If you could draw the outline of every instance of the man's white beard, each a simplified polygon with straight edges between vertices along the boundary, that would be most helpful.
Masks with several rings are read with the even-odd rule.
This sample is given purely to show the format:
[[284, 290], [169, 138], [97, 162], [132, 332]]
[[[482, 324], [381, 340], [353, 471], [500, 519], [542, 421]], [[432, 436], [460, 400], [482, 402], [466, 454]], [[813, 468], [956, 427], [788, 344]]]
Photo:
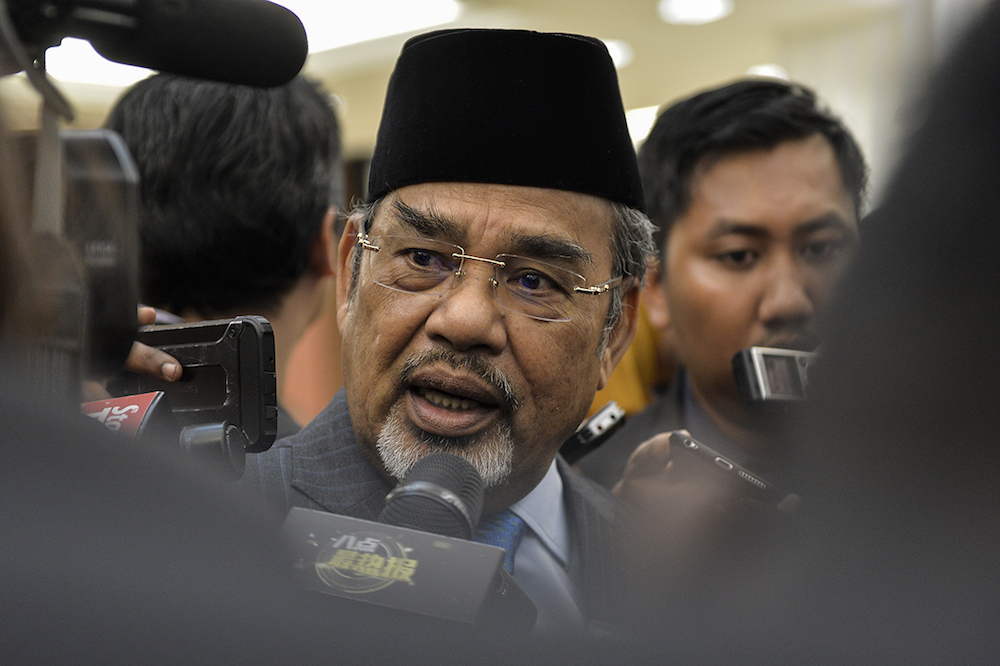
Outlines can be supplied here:
[[[390, 411], [376, 442], [378, 453], [388, 473], [398, 480], [402, 479], [417, 461], [427, 454], [437, 451], [443, 451], [457, 455], [469, 461], [482, 477], [485, 487], [490, 488], [503, 484], [511, 474], [514, 444], [510, 426], [505, 420], [500, 420], [490, 429], [475, 436], [472, 442], [459, 446], [443, 446], [427, 441], [420, 441], [421, 434], [403, 418], [403, 404], [396, 403]], [[431, 440], [435, 436], [425, 435]]]

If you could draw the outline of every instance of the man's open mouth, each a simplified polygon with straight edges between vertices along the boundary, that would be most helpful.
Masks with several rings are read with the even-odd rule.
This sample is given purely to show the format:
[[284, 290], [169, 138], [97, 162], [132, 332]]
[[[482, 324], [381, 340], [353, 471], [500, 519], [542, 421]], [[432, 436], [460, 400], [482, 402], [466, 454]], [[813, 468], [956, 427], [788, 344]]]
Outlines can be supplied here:
[[505, 375], [477, 356], [457, 356], [445, 349], [418, 355], [407, 360], [400, 377], [408, 418], [413, 426], [433, 436], [456, 438], [475, 436], [496, 424], [499, 419], [510, 419], [517, 409], [518, 402]]
[[416, 387], [416, 392], [429, 402], [438, 407], [442, 407], [446, 409], [459, 411], [464, 410], [469, 410], [484, 406], [481, 402], [464, 397], [450, 394], [433, 389], [424, 387]]
[[432, 387], [417, 384], [409, 387], [409, 415], [413, 424], [429, 434], [447, 437], [462, 437], [471, 435], [482, 430], [495, 420], [501, 413], [496, 404], [485, 395], [472, 397], [469, 393], [475, 393], [478, 389], [470, 387], [463, 391], [457, 384], [454, 392], [447, 391], [440, 387]]

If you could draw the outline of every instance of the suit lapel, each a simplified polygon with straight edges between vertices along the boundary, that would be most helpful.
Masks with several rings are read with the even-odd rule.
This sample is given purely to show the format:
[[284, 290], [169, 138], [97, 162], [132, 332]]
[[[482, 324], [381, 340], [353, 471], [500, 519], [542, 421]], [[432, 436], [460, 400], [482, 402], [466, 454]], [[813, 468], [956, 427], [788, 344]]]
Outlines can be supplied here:
[[601, 487], [573, 471], [561, 458], [557, 458], [557, 466], [563, 481], [565, 503], [573, 537], [568, 572], [578, 589], [584, 592], [583, 613], [591, 620], [613, 622], [617, 617], [625, 592], [623, 581], [627, 566], [626, 551], [628, 545], [629, 517], [622, 504]]
[[[356, 441], [348, 412], [345, 393], [341, 390], [321, 414], [295, 436], [295, 442], [291, 448], [293, 504], [375, 521], [384, 506], [384, 498], [392, 487], [371, 465]], [[300, 496], [305, 500], [301, 504], [297, 501]]]

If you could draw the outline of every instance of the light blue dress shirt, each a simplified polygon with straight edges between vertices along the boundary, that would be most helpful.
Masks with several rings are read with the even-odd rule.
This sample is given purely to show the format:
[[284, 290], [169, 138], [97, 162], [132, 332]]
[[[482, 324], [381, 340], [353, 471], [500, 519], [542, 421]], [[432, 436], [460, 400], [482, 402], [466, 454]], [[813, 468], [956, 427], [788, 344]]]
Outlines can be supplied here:
[[550, 635], [582, 632], [585, 625], [578, 601], [579, 592], [575, 588], [566, 570], [571, 546], [571, 537], [563, 497], [563, 485], [554, 460], [540, 483], [526, 496], [509, 508], [526, 523], [528, 528], [515, 554], [513, 576], [539, 610], [534, 632]]

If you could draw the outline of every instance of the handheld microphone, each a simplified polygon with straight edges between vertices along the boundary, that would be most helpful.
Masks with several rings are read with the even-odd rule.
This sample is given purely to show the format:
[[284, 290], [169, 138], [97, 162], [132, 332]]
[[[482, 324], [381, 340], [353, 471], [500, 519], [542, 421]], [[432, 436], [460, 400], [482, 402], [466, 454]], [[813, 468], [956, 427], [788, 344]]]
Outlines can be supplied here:
[[33, 0], [8, 0], [9, 14], [23, 41], [30, 46], [43, 49], [57, 44], [66, 36], [87, 39], [102, 56], [112, 61], [190, 77], [262, 87], [271, 87], [288, 83], [301, 69], [308, 53], [306, 33], [299, 18], [288, 9], [264, 0], [50, 0], [44, 3]]
[[[475, 534], [484, 501], [485, 489], [481, 476], [472, 464], [459, 456], [442, 452], [427, 455], [415, 464], [395, 489], [387, 496], [385, 506], [379, 517], [380, 522], [461, 539], [471, 540]], [[492, 594], [487, 595], [478, 619], [480, 625], [509, 627], [518, 633], [529, 633], [537, 618], [537, 608], [524, 591], [504, 568], [500, 567], [494, 580]]]
[[465, 459], [455, 455], [443, 453], [434, 453], [424, 457], [413, 466], [404, 479], [386, 498], [385, 505], [378, 518], [380, 522], [450, 537], [471, 540], [479, 521], [484, 500], [484, 484], [476, 469]]

